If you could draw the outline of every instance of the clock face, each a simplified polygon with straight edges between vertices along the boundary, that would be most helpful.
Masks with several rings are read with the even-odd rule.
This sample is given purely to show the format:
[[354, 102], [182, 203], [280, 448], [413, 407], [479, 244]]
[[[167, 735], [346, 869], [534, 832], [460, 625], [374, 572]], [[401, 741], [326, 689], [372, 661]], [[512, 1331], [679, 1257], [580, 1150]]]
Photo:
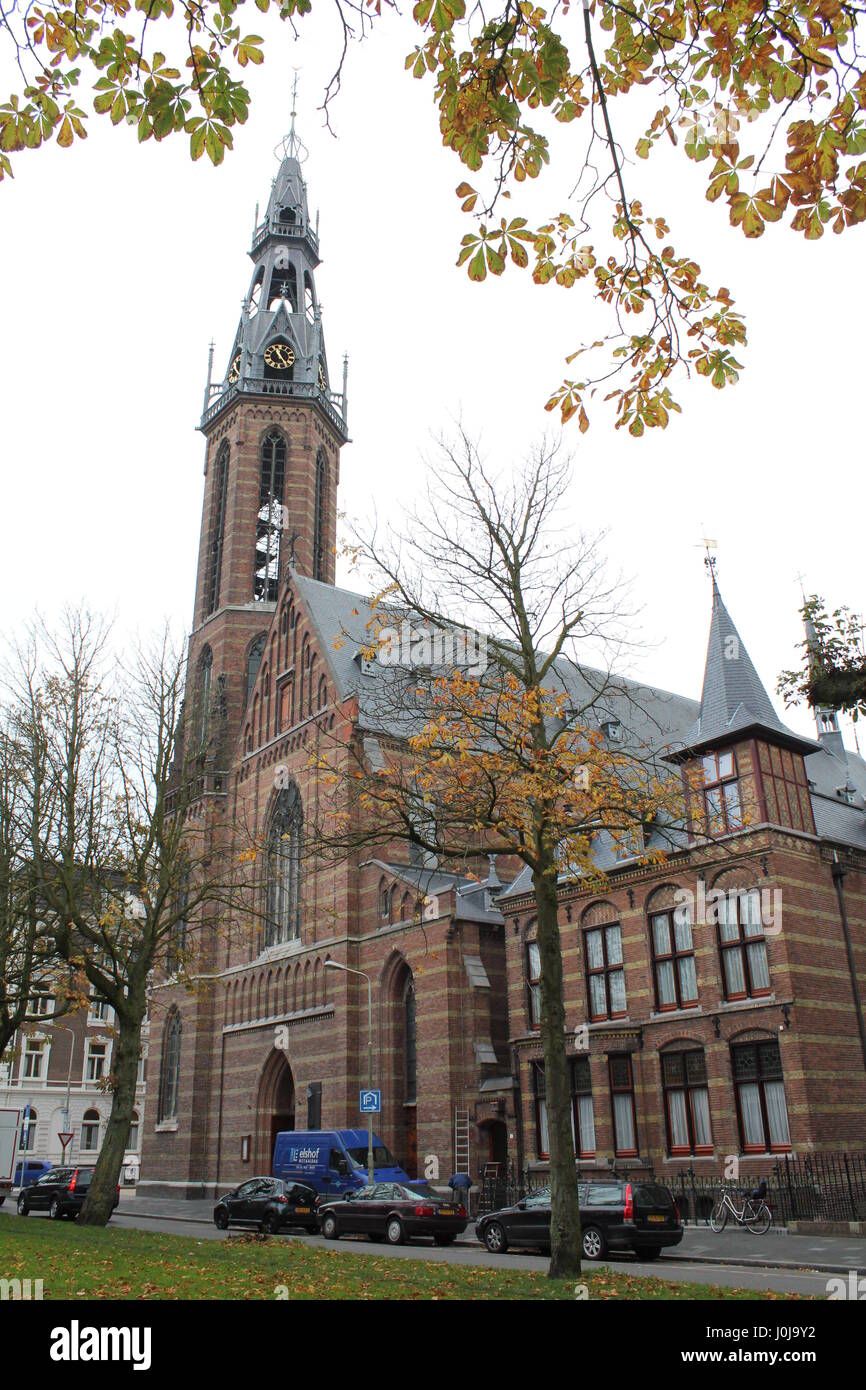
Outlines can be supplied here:
[[287, 370], [294, 364], [295, 356], [293, 349], [289, 344], [278, 342], [268, 346], [264, 354], [264, 362], [269, 368], [280, 371]]
[[318, 385], [320, 390], [324, 392], [328, 388], [323, 365], [321, 360], [319, 360], [318, 367]]
[[237, 382], [239, 378], [240, 372], [241, 355], [239, 351], [233, 359], [229, 368], [227, 379], [229, 384], [233, 384]]

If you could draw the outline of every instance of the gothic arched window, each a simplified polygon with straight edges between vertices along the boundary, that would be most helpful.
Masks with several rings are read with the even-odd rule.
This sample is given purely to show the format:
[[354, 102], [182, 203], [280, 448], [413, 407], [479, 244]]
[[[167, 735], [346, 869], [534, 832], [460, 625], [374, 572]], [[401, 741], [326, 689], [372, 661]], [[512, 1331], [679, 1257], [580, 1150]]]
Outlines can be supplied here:
[[159, 1123], [176, 1118], [178, 1111], [178, 1099], [181, 1043], [181, 1023], [180, 1014], [176, 1009], [172, 1009], [165, 1024], [163, 1039], [157, 1118]]
[[254, 599], [264, 601], [276, 601], [279, 584], [280, 543], [283, 518], [283, 502], [286, 460], [286, 443], [279, 431], [270, 431], [263, 441], [261, 455], [260, 491], [256, 530], [254, 584]]
[[411, 1103], [417, 1101], [417, 1047], [416, 1004], [414, 982], [410, 974], [405, 988], [403, 1000], [404, 1020], [405, 1093], [404, 1103]]
[[324, 579], [324, 560], [325, 514], [327, 503], [327, 460], [323, 451], [319, 450], [317, 457], [316, 470], [313, 548], [313, 577], [317, 580]]
[[247, 682], [245, 703], [249, 703], [261, 663], [266, 643], [264, 634], [255, 639], [250, 648], [247, 663]]
[[203, 747], [206, 742], [209, 727], [211, 710], [213, 656], [208, 645], [201, 656], [199, 667], [198, 695], [199, 703], [199, 746]]
[[301, 843], [303, 827], [303, 812], [299, 793], [295, 785], [291, 784], [279, 792], [268, 836], [267, 876], [267, 911], [265, 927], [265, 946], [271, 946], [300, 938]]
[[249, 296], [249, 307], [248, 311], [250, 316], [258, 312], [261, 305], [261, 299], [264, 276], [264, 268], [260, 268], [257, 272]]
[[212, 516], [205, 590], [205, 607], [204, 616], [209, 616], [217, 607], [219, 596], [227, 491], [227, 481], [229, 465], [229, 447], [227, 441], [220, 449], [217, 461], [212, 506]]

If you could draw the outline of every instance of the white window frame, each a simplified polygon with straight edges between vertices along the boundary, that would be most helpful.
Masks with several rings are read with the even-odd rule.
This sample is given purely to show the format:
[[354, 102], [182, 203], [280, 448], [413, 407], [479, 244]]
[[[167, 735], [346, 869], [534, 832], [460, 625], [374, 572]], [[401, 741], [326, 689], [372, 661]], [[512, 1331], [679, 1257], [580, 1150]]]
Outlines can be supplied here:
[[[23, 1039], [23, 1044], [19, 1072], [20, 1081], [47, 1081], [50, 1053], [50, 1044], [48, 1039], [43, 1036], [30, 1036]], [[37, 1055], [40, 1057], [40, 1068], [38, 1072], [28, 1072], [27, 1067], [28, 1056], [32, 1057]], [[38, 1052], [29, 1050], [33, 1044], [37, 1044]]]
[[[85, 1117], [93, 1107], [89, 1107], [82, 1117], [81, 1128], [81, 1139], [79, 1147], [79, 1152], [83, 1154], [96, 1154], [99, 1150], [99, 1145], [100, 1133], [102, 1125], [102, 1118], [96, 1110], [97, 1119], [95, 1121], [86, 1119]], [[95, 1129], [95, 1142], [93, 1145], [85, 1144], [85, 1131], [90, 1129]]]
[[[83, 1080], [85, 1085], [96, 1085], [105, 1078], [110, 1070], [110, 1064], [111, 1046], [110, 1041], [102, 1037], [87, 1038], [87, 1045], [85, 1051]], [[90, 1076], [90, 1066], [94, 1046], [104, 1048], [103, 1069], [99, 1076]]]

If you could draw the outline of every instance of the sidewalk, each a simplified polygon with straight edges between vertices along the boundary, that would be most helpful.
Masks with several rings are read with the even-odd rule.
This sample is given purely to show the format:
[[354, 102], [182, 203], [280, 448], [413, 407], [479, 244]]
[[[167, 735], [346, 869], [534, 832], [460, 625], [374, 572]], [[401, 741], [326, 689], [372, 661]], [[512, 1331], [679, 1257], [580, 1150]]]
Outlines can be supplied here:
[[[866, 1274], [866, 1240], [851, 1237], [798, 1235], [773, 1230], [763, 1236], [756, 1236], [744, 1230], [726, 1230], [717, 1235], [704, 1225], [696, 1227], [690, 1225], [685, 1228], [683, 1242], [667, 1254], [683, 1262], [783, 1269], [809, 1269], [836, 1274], [845, 1274], [852, 1269]], [[118, 1214], [150, 1219], [169, 1220], [184, 1224], [213, 1221], [213, 1200], [189, 1200], [140, 1196], [122, 1190]], [[458, 1243], [466, 1245], [477, 1245], [472, 1221]]]

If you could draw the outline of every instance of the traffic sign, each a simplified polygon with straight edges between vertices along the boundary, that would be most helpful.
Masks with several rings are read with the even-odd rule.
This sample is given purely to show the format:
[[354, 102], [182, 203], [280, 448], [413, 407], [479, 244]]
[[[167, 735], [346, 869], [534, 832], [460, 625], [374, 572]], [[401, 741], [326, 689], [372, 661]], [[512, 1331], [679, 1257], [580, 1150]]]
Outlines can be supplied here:
[[381, 1091], [377, 1089], [366, 1089], [360, 1091], [360, 1113], [381, 1113]]

